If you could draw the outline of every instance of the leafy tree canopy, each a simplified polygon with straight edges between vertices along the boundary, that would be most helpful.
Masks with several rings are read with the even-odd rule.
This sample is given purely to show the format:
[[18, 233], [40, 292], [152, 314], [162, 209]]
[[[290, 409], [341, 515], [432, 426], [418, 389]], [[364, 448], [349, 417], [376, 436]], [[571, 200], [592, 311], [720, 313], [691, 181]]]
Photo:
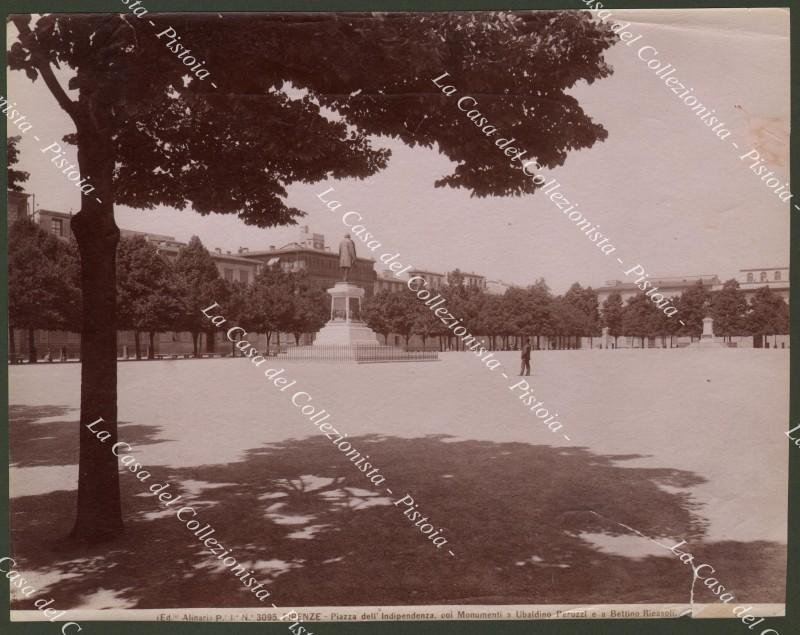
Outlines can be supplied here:
[[[199, 213], [235, 213], [246, 223], [262, 226], [290, 223], [304, 213], [284, 203], [288, 185], [334, 177], [367, 177], [386, 165], [390, 152], [374, 147], [369, 135], [393, 136], [412, 146], [436, 147], [457, 165], [436, 185], [468, 188], [477, 196], [532, 193], [536, 185], [504, 156], [431, 80], [447, 71], [462, 95], [472, 95], [503, 138], [515, 137], [518, 145], [548, 168], [563, 164], [569, 151], [589, 147], [608, 136], [604, 128], [589, 117], [567, 90], [580, 81], [592, 82], [612, 74], [602, 55], [618, 38], [607, 25], [584, 11], [524, 12], [348, 14], [148, 14], [145, 20], [128, 14], [11, 16], [20, 34], [8, 53], [11, 70], [24, 70], [31, 79], [41, 76], [78, 129], [68, 140], [92, 143], [91, 132], [110, 145], [97, 151], [106, 163], [113, 159], [113, 201], [141, 209], [163, 204], [181, 208], [191, 205]], [[211, 75], [198, 80], [166, 45], [169, 36], [155, 37], [171, 26]], [[74, 71], [67, 88], [59, 85], [52, 66], [67, 67]], [[68, 89], [79, 89], [79, 99], [72, 99]]]

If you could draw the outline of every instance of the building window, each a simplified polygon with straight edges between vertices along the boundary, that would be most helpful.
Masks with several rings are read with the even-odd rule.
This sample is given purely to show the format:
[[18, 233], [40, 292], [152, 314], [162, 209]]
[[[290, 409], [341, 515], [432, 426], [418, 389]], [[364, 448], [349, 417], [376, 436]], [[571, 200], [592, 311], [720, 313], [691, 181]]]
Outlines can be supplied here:
[[747, 282], [754, 282], [754, 278], [753, 273], [748, 273], [747, 276]]
[[765, 272], [761, 272], [760, 275], [760, 281], [762, 282], [766, 282], [767, 280], [767, 273]]
[[240, 270], [239, 275], [240, 282], [244, 284], [249, 284], [249, 272], [246, 270]]
[[233, 280], [233, 270], [229, 268], [225, 268], [224, 271], [224, 277], [226, 281], [232, 282]]
[[775, 271], [774, 274], [774, 280], [777, 281], [781, 281], [781, 272], [779, 271]]
[[59, 237], [63, 236], [63, 220], [59, 219], [51, 219], [51, 233]]

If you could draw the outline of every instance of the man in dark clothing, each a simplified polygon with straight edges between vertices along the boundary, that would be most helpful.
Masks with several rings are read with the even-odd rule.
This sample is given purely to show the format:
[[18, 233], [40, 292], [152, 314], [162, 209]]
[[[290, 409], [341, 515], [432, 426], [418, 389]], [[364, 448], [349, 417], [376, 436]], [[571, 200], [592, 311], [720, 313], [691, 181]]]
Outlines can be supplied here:
[[339, 247], [340, 267], [343, 271], [343, 281], [348, 281], [350, 269], [355, 266], [356, 258], [356, 250], [355, 245], [349, 234], [345, 234], [344, 239], [340, 242]]
[[521, 349], [521, 361], [520, 376], [526, 375], [530, 377], [530, 363], [531, 347], [528, 338], [523, 339], [523, 345]]

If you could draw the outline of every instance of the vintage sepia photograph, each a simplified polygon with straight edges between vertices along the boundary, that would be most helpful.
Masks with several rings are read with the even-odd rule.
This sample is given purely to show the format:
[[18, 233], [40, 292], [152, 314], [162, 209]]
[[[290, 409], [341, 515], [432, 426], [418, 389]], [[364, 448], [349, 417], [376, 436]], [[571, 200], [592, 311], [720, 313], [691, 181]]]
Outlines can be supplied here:
[[280, 623], [294, 635], [325, 633], [325, 622], [526, 621], [545, 632], [552, 620], [673, 618], [677, 634], [696, 618], [727, 619], [730, 633], [786, 634], [789, 458], [800, 449], [800, 422], [790, 421], [790, 220], [800, 209], [789, 182], [790, 76], [789, 8], [607, 9], [593, 0], [577, 0], [571, 9], [400, 12], [222, 11], [163, 12], [143, 0], [109, 0], [104, 12], [25, 13], [11, 5], [6, 16], [6, 84], [0, 97], [7, 138], [9, 552], [0, 554], [13, 622], [53, 622], [52, 632], [92, 632], [92, 621]]

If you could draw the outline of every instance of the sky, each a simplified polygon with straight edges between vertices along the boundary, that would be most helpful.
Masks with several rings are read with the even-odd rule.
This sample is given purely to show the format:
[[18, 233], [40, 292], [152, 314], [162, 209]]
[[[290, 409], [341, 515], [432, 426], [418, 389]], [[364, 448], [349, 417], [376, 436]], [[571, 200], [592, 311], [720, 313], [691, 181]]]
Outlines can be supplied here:
[[[541, 192], [523, 197], [471, 198], [466, 191], [433, 187], [436, 180], [453, 169], [450, 161], [434, 149], [410, 148], [390, 139], [376, 138], [376, 145], [393, 150], [388, 168], [366, 180], [334, 180], [290, 186], [287, 203], [308, 213], [301, 223], [326, 236], [326, 244], [336, 246], [346, 230], [341, 221], [342, 211], [357, 210], [383, 247], [372, 255], [358, 242], [359, 257], [399, 252], [402, 264], [435, 271], [462, 269], [523, 286], [541, 277], [559, 294], [575, 281], [597, 287], [612, 279], [625, 280], [624, 271], [639, 263], [652, 277], [718, 274], [723, 280], [736, 276], [739, 269], [789, 265], [789, 204], [780, 201], [739, 157], [755, 145], [770, 156], [770, 167], [784, 183], [788, 181], [789, 77], [789, 14], [787, 9], [706, 9], [702, 10], [616, 10], [610, 18], [641, 38], [630, 46], [621, 41], [605, 53], [615, 73], [610, 77], [572, 90], [586, 112], [608, 130], [608, 140], [569, 155], [565, 164], [549, 173], [561, 183], [563, 194], [594, 222], [618, 249], [610, 256], [603, 255]], [[60, 175], [40, 149], [75, 129], [41, 82], [32, 82], [19, 72], [9, 72], [8, 96], [34, 126], [22, 139], [20, 168], [32, 174], [25, 190], [34, 194], [37, 207], [67, 212], [80, 209], [80, 192]], [[255, 250], [296, 240], [299, 227], [264, 229], [249, 227], [233, 217], [217, 215], [203, 217], [190, 210], [136, 210], [117, 205], [116, 220], [121, 228], [171, 235], [183, 242], [197, 234], [207, 247], [235, 251], [241, 246]], [[677, 76], [732, 132], [722, 141], [636, 55], [645, 44], [656, 48], [645, 55], [673, 65]], [[343, 207], [332, 213], [316, 197], [331, 186]], [[452, 101], [452, 117], [463, 117]], [[486, 152], [501, 152], [487, 141]], [[15, 30], [9, 25], [9, 42], [14, 42]], [[18, 133], [9, 121], [9, 135]]]

